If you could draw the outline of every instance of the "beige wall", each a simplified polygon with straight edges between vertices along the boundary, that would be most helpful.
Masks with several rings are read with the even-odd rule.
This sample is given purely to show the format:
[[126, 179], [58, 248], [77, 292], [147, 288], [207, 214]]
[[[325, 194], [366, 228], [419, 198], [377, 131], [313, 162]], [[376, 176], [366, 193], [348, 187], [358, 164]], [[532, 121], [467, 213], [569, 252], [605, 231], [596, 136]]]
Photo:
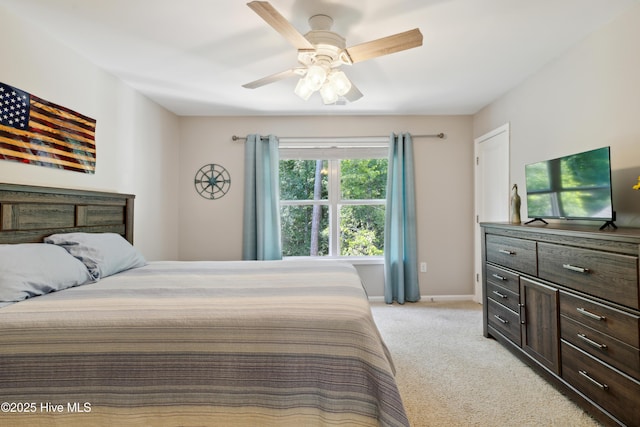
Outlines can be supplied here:
[[178, 188], [178, 118], [87, 61], [68, 48], [55, 42], [46, 34], [41, 33], [31, 25], [15, 16], [0, 6], [0, 54], [2, 58], [0, 81], [81, 113], [97, 120], [96, 133], [97, 162], [96, 173], [92, 175], [0, 160], [0, 182], [111, 191], [136, 194], [136, 218], [134, 228], [135, 243], [149, 259], [175, 259], [177, 255], [178, 211], [176, 203]]
[[[283, 136], [385, 136], [391, 133], [407, 131], [416, 135], [444, 132], [448, 137], [444, 140], [419, 138], [415, 140], [419, 259], [428, 263], [428, 271], [420, 274], [421, 294], [429, 296], [471, 295], [473, 291], [473, 221], [473, 166], [472, 121], [470, 116], [331, 116], [316, 117], [294, 116], [290, 117], [181, 117], [180, 198], [180, 258], [186, 260], [217, 259], [241, 259], [244, 157], [243, 143], [230, 141], [232, 135], [245, 136], [250, 133], [271, 134]], [[231, 173], [231, 190], [225, 197], [215, 200], [206, 200], [197, 194], [192, 183], [196, 170], [207, 163], [219, 163]], [[382, 296], [382, 267], [361, 266], [370, 296]]]
[[[611, 146], [614, 207], [618, 214], [617, 225], [640, 227], [640, 193], [631, 189], [640, 173], [640, 4], [616, 20], [593, 34], [566, 54], [549, 64], [525, 82], [485, 108], [474, 116], [474, 137], [478, 137], [509, 121], [511, 133], [511, 180], [524, 188], [524, 165], [530, 163], [607, 145]], [[526, 214], [526, 201], [523, 200], [522, 212]]]

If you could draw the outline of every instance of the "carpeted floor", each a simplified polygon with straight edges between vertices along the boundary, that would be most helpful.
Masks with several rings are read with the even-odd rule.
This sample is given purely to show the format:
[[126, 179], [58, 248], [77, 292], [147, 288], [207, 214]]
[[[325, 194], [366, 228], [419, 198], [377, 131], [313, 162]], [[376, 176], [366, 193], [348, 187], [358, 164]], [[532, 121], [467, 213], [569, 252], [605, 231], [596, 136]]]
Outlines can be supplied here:
[[372, 302], [371, 306], [376, 322], [391, 353], [397, 370], [396, 377], [412, 427], [463, 426], [546, 426], [579, 427], [600, 425], [494, 340], [482, 337], [482, 307], [475, 302], [425, 302], [388, 305], [381, 302]]

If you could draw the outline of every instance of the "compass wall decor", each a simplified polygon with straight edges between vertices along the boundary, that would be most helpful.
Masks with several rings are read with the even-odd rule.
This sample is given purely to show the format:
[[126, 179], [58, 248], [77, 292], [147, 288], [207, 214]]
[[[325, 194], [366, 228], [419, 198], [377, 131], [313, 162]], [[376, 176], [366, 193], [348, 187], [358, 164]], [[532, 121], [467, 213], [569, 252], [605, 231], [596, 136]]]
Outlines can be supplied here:
[[223, 167], [217, 164], [209, 164], [202, 167], [196, 172], [194, 182], [196, 191], [204, 198], [209, 199], [217, 199], [223, 197], [229, 190], [231, 181], [229, 172]]

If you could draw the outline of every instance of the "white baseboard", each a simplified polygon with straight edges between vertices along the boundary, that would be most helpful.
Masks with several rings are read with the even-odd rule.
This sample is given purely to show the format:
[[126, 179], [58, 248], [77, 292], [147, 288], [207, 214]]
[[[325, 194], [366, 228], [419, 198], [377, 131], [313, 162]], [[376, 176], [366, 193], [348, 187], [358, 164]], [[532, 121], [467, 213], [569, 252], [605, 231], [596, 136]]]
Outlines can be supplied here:
[[[441, 302], [445, 301], [449, 302], [456, 301], [473, 301], [475, 296], [471, 294], [469, 295], [436, 295], [432, 296], [426, 295], [421, 295], [420, 302]], [[384, 302], [384, 296], [369, 296], [368, 299], [372, 302]]]

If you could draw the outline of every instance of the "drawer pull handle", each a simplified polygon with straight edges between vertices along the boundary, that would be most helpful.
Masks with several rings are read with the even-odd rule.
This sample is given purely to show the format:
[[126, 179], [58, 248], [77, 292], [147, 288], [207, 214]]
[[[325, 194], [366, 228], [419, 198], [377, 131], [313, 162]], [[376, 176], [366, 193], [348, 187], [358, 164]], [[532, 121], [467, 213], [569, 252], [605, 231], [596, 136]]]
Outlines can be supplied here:
[[515, 255], [515, 252], [503, 249], [501, 249], [497, 250], [501, 253], [509, 255]]
[[606, 317], [605, 316], [601, 316], [590, 312], [584, 309], [584, 308], [579, 307], [575, 309], [580, 313], [590, 318], [600, 321], [605, 321]]
[[587, 268], [586, 268], [570, 265], [572, 264], [563, 264], [563, 268], [573, 271], [583, 273], [588, 273], [591, 271]]
[[598, 343], [588, 338], [585, 334], [579, 333], [576, 335], [582, 340], [588, 344], [592, 346], [601, 350], [607, 350], [607, 345]]
[[577, 372], [582, 376], [601, 389], [605, 391], [609, 389], [608, 385], [607, 384], [603, 384], [590, 377], [586, 371], [580, 370]]
[[498, 315], [494, 315], [495, 318], [499, 321], [504, 324], [508, 324], [509, 323], [508, 320], [506, 320], [502, 318]]
[[493, 293], [494, 294], [501, 298], [506, 299], [507, 297], [507, 295], [502, 294], [499, 292], [494, 290]]
[[506, 281], [507, 279], [507, 278], [498, 274], [494, 274], [496, 273], [492, 274], [492, 278], [493, 277], [497, 279], [502, 281]]

